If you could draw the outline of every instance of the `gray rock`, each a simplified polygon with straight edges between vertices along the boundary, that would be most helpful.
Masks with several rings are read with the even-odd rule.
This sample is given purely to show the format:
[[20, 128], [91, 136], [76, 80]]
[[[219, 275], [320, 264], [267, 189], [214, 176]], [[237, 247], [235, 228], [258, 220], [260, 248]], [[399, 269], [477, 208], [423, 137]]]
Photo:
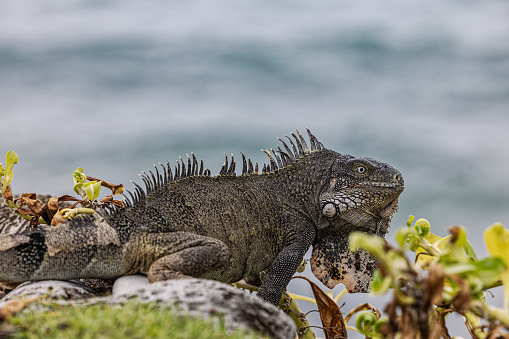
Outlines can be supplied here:
[[88, 298], [95, 296], [92, 290], [81, 284], [75, 282], [55, 280], [48, 280], [44, 281], [27, 282], [20, 285], [10, 292], [3, 298], [0, 301], [0, 309], [4, 307], [5, 304], [14, 299], [26, 297], [32, 297], [45, 296], [52, 299], [61, 300], [72, 300]]
[[112, 297], [117, 297], [121, 295], [126, 295], [135, 291], [149, 284], [147, 276], [139, 274], [124, 276], [119, 278], [114, 282], [112, 292]]
[[222, 314], [227, 324], [234, 328], [239, 326], [260, 331], [272, 338], [285, 339], [295, 337], [295, 326], [291, 318], [274, 306], [253, 295], [226, 284], [211, 280], [197, 279], [182, 279], [178, 280], [171, 280], [149, 284], [112, 297], [115, 302], [122, 302], [136, 298], [139, 302], [156, 302], [163, 305], [172, 306], [181, 312], [196, 316], [207, 317], [213, 315]]
[[[291, 318], [274, 306], [247, 292], [217, 281], [200, 279], [191, 279], [171, 280], [153, 283], [148, 283], [145, 276], [139, 275], [121, 277], [115, 282], [112, 295], [105, 297], [95, 297], [93, 290], [77, 282], [51, 280], [25, 283], [19, 286], [6, 295], [0, 302], [0, 309], [13, 298], [40, 296], [46, 295], [60, 304], [77, 304], [86, 305], [98, 303], [121, 304], [129, 301], [144, 302], [155, 302], [163, 307], [170, 307], [179, 313], [206, 318], [219, 315], [224, 319], [225, 325], [232, 329], [242, 327], [259, 331], [272, 338], [279, 339], [295, 338], [295, 326]], [[40, 311], [40, 306], [32, 306]]]

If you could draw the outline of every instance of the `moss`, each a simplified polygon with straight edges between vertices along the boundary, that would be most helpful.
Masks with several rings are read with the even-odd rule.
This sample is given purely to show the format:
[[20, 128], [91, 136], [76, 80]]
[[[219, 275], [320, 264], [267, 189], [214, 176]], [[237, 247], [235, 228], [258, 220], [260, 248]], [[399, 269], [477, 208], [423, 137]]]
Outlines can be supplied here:
[[194, 317], [179, 315], [174, 310], [158, 306], [153, 303], [142, 303], [131, 302], [121, 305], [114, 305], [100, 304], [85, 306], [68, 306], [52, 305], [49, 310], [41, 311], [27, 310], [0, 323], [0, 338], [89, 338], [163, 338], [186, 339], [202, 338], [206, 339], [219, 338], [223, 339], [260, 338], [260, 334], [240, 330], [230, 333], [220, 318], [205, 320]]

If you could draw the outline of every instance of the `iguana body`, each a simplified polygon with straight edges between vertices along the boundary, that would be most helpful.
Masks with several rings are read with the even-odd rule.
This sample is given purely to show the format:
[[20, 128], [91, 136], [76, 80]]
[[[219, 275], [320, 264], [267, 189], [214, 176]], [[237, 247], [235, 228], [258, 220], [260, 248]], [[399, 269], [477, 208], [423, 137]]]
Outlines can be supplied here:
[[195, 160], [188, 159], [187, 170], [183, 161], [174, 172], [164, 169], [163, 174], [141, 176], [147, 189], [137, 188], [126, 208], [114, 211], [103, 218], [78, 220], [55, 227], [40, 227], [36, 230], [19, 234], [0, 236], [0, 281], [13, 282], [30, 280], [88, 278], [112, 278], [139, 272], [147, 274], [150, 282], [188, 276], [213, 279], [225, 282], [234, 282], [266, 270], [265, 279], [257, 295], [277, 305], [282, 293], [310, 245], [326, 239], [319, 234], [346, 234], [354, 229], [385, 235], [391, 217], [397, 206], [397, 199], [403, 188], [403, 181], [400, 173], [389, 165], [367, 158], [357, 158], [327, 150], [310, 132], [311, 152], [307, 147], [303, 137], [299, 134], [291, 148], [284, 143], [285, 151], [267, 152], [271, 161], [260, 176], [243, 155], [243, 175], [235, 176], [235, 162], [225, 162], [219, 176], [211, 177]]

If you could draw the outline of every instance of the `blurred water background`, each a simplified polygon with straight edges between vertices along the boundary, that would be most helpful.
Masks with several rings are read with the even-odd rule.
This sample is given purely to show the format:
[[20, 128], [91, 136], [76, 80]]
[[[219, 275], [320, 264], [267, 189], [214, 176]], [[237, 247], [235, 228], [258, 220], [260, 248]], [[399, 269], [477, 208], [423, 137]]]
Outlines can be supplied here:
[[[434, 232], [445, 236], [448, 225], [465, 224], [479, 256], [487, 255], [481, 231], [496, 221], [509, 224], [509, 1], [456, 1], [436, 0], [412, 2], [402, 0], [374, 1], [268, 1], [264, 0], [168, 1], [25, 1], [3, 0], [0, 4], [0, 155], [13, 148], [21, 158], [14, 171], [13, 191], [65, 194], [72, 193], [72, 171], [82, 166], [87, 174], [130, 187], [129, 180], [159, 161], [173, 160], [193, 151], [216, 175], [224, 159], [224, 154], [240, 151], [262, 164], [267, 158], [259, 149], [277, 146], [276, 137], [307, 126], [327, 147], [342, 153], [371, 157], [390, 163], [402, 172], [407, 186], [400, 200], [400, 211], [393, 220], [392, 231], [405, 224], [409, 214], [430, 219]], [[346, 312], [367, 297], [363, 296], [345, 296]], [[303, 282], [291, 282], [290, 291], [312, 294]], [[500, 306], [500, 300], [487, 298]]]

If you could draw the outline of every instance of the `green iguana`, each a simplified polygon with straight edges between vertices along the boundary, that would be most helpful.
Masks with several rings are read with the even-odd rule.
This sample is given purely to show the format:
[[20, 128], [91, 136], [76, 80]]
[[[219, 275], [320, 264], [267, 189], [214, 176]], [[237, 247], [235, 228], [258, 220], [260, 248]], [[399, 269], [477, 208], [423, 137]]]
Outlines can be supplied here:
[[97, 218], [80, 218], [55, 227], [40, 227], [36, 230], [0, 236], [0, 282], [19, 282], [31, 280], [93, 278], [110, 279], [139, 272], [147, 274], [150, 282], [191, 276], [232, 283], [266, 270], [265, 277], [257, 295], [277, 306], [280, 297], [310, 246], [314, 245], [312, 268], [315, 275], [330, 288], [343, 281], [350, 291], [367, 291], [372, 272], [377, 264], [366, 253], [348, 253], [348, 233], [354, 230], [385, 236], [392, 216], [397, 209], [397, 200], [404, 187], [401, 173], [389, 165], [373, 159], [337, 153], [324, 147], [308, 130], [310, 149], [300, 132], [287, 142], [280, 140], [284, 149], [265, 151], [270, 160], [259, 176], [257, 167], [242, 154], [243, 168], [240, 177], [235, 174], [235, 160], [226, 160], [218, 176], [212, 177], [194, 155], [185, 162], [181, 158], [173, 173], [169, 165], [142, 175], [145, 190], [135, 183], [135, 190], [126, 201], [126, 207], [114, 209]]

